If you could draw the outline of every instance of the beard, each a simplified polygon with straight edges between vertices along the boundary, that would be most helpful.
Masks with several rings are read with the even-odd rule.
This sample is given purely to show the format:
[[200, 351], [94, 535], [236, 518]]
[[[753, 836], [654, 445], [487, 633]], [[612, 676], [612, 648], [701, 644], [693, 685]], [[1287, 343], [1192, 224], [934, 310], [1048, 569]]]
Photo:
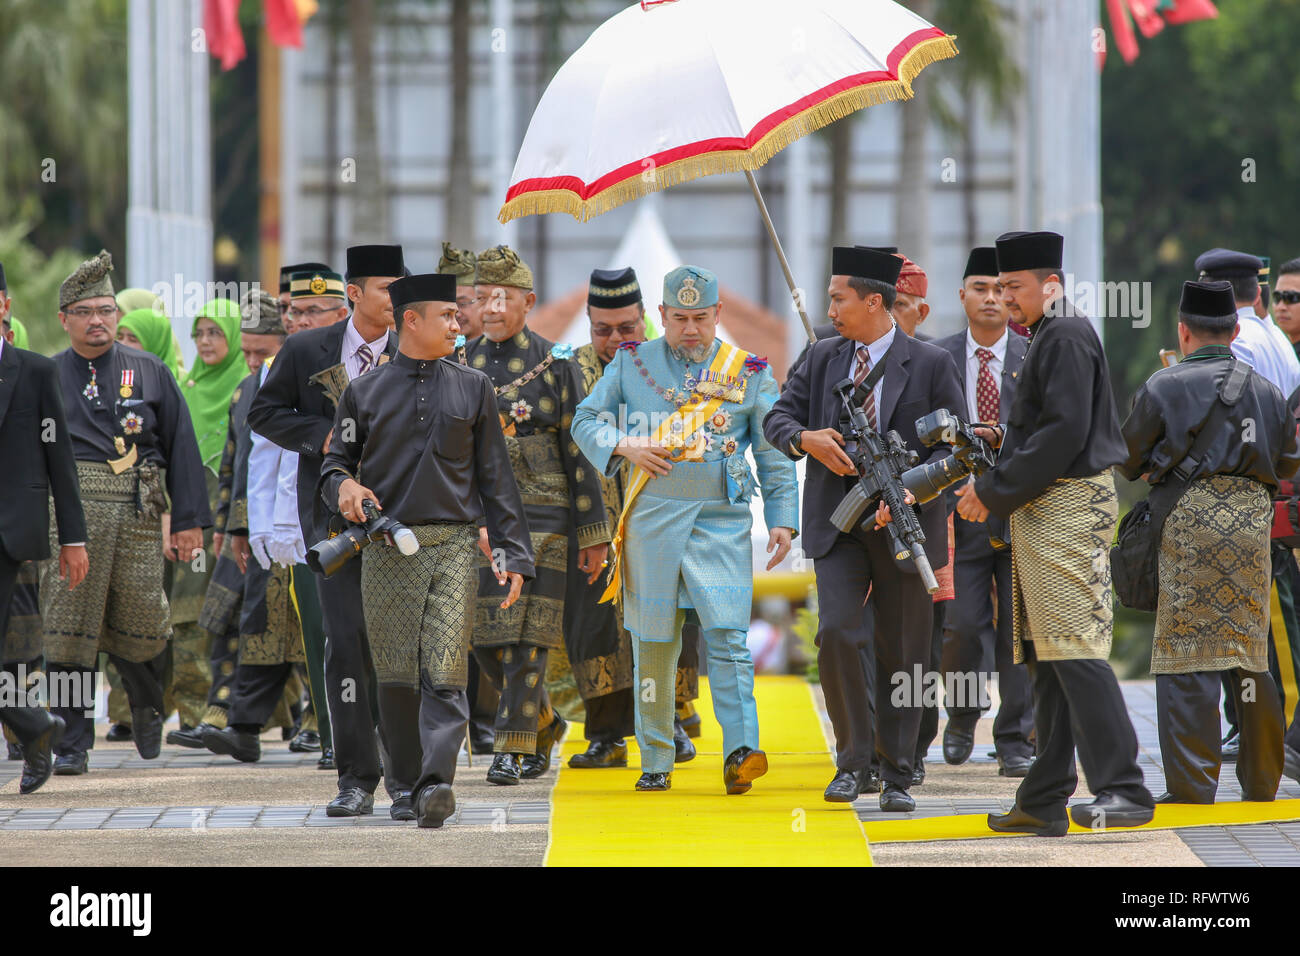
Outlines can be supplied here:
[[703, 362], [707, 357], [711, 344], [702, 344], [689, 348], [680, 348], [673, 350], [684, 359], [689, 362], [695, 364]]

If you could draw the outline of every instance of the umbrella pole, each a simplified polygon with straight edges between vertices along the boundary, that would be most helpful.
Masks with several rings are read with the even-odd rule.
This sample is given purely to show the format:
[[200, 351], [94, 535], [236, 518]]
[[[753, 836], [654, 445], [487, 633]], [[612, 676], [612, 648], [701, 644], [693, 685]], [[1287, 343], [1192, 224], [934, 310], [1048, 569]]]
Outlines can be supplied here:
[[773, 244], [785, 278], [792, 295], [792, 299], [810, 342], [817, 341], [816, 337], [803, 305], [803, 297], [798, 290], [787, 259], [773, 224], [766, 204], [752, 171], [744, 170], [769, 236]]

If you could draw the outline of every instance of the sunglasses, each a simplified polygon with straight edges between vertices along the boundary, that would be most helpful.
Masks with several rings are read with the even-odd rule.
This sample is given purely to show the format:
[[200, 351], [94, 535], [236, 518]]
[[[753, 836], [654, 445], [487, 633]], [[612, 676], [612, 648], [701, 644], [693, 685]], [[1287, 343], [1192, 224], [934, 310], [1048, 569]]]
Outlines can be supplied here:
[[1300, 304], [1300, 291], [1288, 290], [1273, 290], [1272, 297], [1276, 300], [1282, 302], [1288, 305], [1293, 305]]

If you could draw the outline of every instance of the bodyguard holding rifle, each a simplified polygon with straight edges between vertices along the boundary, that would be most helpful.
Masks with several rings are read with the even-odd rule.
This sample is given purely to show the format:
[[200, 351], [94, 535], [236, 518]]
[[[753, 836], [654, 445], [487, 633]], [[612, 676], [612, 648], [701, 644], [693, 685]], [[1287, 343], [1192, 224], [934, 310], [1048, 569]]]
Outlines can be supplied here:
[[[810, 349], [763, 425], [768, 442], [794, 459], [809, 455], [804, 501], [804, 551], [815, 560], [819, 604], [818, 661], [829, 714], [835, 734], [837, 773], [824, 794], [829, 802], [852, 802], [865, 789], [873, 752], [881, 754], [881, 810], [906, 812], [915, 808], [909, 789], [921, 711], [919, 687], [901, 706], [891, 706], [894, 674], [911, 675], [928, 662], [933, 602], [911, 558], [898, 561], [888, 533], [857, 526], [846, 532], [833, 525], [830, 515], [860, 480], [843, 432], [844, 405], [834, 386], [850, 377], [871, 430], [880, 436], [896, 430], [904, 445], [926, 462], [948, 456], [947, 446], [924, 447], [917, 434], [915, 420], [937, 409], [963, 407], [956, 369], [949, 353], [900, 332], [891, 316], [902, 259], [864, 248], [834, 248], [828, 312], [840, 337], [819, 340]], [[867, 588], [874, 593], [878, 741], [872, 723], [859, 647]], [[925, 538], [924, 553], [933, 569], [947, 564], [946, 512], [940, 498], [920, 508], [919, 522]]]

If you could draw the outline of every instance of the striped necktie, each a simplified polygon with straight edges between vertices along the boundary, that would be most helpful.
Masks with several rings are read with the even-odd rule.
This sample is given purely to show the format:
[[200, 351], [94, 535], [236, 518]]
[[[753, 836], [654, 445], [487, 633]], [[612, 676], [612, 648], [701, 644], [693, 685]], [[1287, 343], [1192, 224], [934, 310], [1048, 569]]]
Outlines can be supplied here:
[[[854, 378], [854, 385], [855, 389], [863, 384], [870, 371], [870, 356], [868, 348], [864, 345], [857, 348], [858, 368]], [[876, 407], [873, 387], [867, 394], [863, 407], [872, 429], [878, 431]]]
[[360, 365], [358, 375], [363, 374], [369, 370], [373, 366], [374, 357], [368, 345], [363, 343], [357, 350], [355, 354], [359, 357]]

